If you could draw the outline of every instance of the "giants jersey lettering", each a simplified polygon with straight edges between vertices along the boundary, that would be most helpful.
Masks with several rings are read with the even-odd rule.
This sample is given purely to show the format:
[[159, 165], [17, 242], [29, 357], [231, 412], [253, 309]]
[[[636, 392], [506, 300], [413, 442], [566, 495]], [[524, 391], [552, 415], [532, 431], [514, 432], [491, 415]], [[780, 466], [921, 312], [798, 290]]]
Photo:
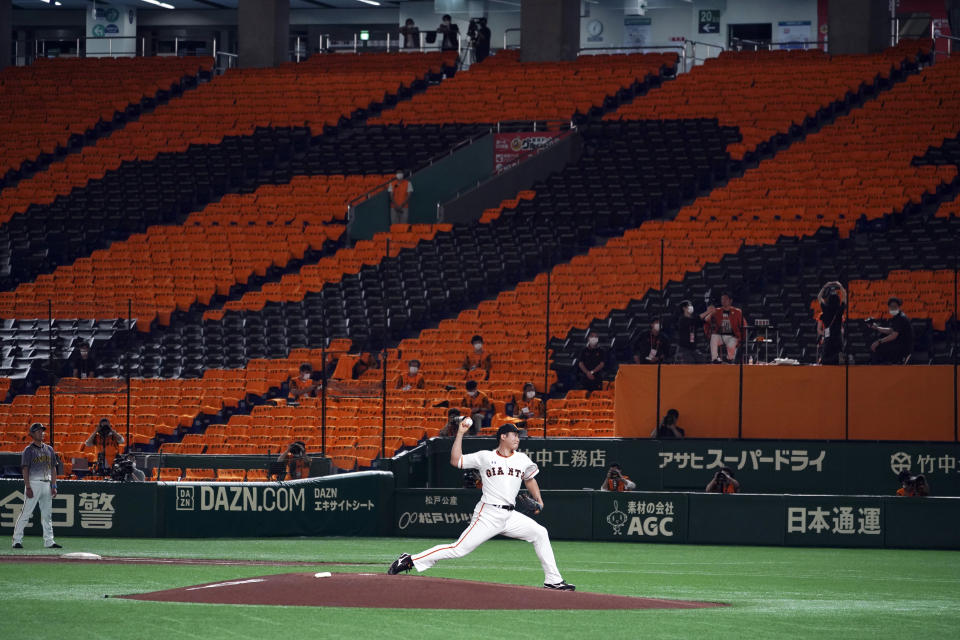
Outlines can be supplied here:
[[479, 469], [482, 482], [482, 501], [490, 504], [513, 506], [521, 486], [521, 482], [535, 477], [539, 471], [538, 466], [525, 454], [516, 451], [508, 457], [504, 457], [495, 451], [482, 451], [462, 456], [459, 465], [461, 469]]

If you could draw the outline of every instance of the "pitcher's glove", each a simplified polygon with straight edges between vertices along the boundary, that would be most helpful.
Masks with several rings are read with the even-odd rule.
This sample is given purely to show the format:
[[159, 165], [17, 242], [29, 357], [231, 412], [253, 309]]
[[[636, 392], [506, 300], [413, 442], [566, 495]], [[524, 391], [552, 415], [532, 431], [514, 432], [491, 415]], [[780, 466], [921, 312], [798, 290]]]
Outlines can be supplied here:
[[525, 494], [522, 493], [517, 495], [515, 506], [516, 511], [528, 516], [533, 516], [538, 514], [543, 510], [543, 506]]

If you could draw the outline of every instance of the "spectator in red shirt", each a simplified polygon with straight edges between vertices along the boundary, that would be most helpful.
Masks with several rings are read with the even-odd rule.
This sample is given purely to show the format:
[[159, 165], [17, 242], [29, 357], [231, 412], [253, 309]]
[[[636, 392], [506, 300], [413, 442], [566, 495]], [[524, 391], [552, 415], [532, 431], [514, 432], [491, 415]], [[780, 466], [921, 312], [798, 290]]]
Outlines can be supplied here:
[[711, 304], [701, 316], [704, 321], [705, 332], [709, 339], [711, 360], [715, 365], [723, 362], [719, 355], [719, 348], [722, 343], [726, 348], [727, 361], [731, 363], [735, 362], [737, 350], [744, 338], [744, 330], [745, 326], [742, 311], [738, 308], [732, 306], [733, 299], [731, 293], [722, 293], [721, 298], [721, 308], [716, 308]]

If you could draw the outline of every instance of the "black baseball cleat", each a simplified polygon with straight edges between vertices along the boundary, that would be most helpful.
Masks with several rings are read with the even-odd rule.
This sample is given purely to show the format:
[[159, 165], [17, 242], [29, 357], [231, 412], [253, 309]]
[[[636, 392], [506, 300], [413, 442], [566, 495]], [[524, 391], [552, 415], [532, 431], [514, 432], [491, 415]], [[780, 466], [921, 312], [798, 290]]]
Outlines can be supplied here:
[[13, 549], [23, 549], [23, 547], [21, 543], [15, 543], [11, 545]]
[[414, 566], [411, 554], [403, 553], [389, 566], [387, 573], [389, 575], [395, 575], [401, 572], [409, 572]]
[[54, 543], [46, 547], [46, 548], [51, 549], [60, 549], [63, 547], [62, 546], [56, 543]]
[[552, 584], [548, 583], [544, 583], [544, 587], [548, 589], [566, 591], [575, 591], [576, 589], [575, 585], [569, 584], [564, 581]]

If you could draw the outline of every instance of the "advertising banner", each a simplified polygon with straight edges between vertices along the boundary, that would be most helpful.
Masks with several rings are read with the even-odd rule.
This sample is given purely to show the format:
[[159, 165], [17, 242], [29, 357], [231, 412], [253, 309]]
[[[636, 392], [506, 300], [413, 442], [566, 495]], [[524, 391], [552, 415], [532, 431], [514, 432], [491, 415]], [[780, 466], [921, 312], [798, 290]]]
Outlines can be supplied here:
[[494, 173], [499, 173], [521, 162], [528, 157], [534, 154], [540, 149], [550, 145], [559, 134], [558, 132], [520, 132], [516, 133], [494, 133]]
[[[52, 502], [52, 519], [55, 535], [74, 536], [124, 537], [154, 537], [158, 535], [156, 512], [156, 485], [145, 483], [62, 481], [57, 482], [58, 493]], [[0, 531], [4, 535], [11, 535], [16, 521], [22, 510], [24, 502], [24, 484], [22, 480], [0, 480]], [[41, 535], [39, 506], [34, 511], [25, 530], [26, 535]]]
[[659, 542], [685, 542], [687, 537], [687, 494], [675, 493], [595, 492], [593, 496], [593, 539], [598, 540]]
[[[627, 440], [599, 438], [523, 438], [520, 447], [542, 470], [537, 480], [544, 489], [600, 489], [610, 463], [617, 462], [641, 491], [703, 491], [720, 466], [729, 468], [746, 493], [774, 493], [866, 495], [893, 495], [900, 486], [897, 476], [901, 471], [925, 475], [935, 496], [960, 496], [960, 445], [947, 443], [856, 442], [748, 440]], [[462, 472], [449, 465], [450, 439], [437, 439], [429, 443], [434, 486], [457, 487], [462, 485]], [[464, 452], [469, 453], [484, 448], [493, 448], [493, 440], [488, 438], [464, 438]]]
[[389, 532], [393, 481], [392, 474], [381, 472], [362, 472], [279, 483], [158, 483], [160, 513], [165, 535], [171, 537], [236, 537], [345, 535], [367, 536], [382, 535]]

